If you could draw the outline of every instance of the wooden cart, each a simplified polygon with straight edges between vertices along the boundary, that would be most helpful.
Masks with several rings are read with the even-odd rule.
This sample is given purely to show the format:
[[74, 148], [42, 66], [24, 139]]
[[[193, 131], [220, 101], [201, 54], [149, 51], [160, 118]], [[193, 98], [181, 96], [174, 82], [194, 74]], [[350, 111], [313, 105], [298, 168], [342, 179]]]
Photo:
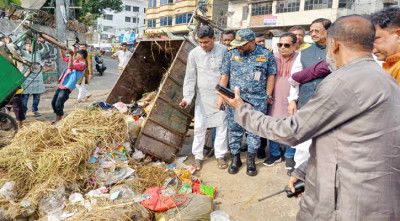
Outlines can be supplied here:
[[175, 159], [175, 154], [181, 149], [184, 139], [193, 116], [193, 106], [183, 111], [178, 104], [183, 99], [182, 89], [186, 68], [186, 64], [189, 52], [196, 46], [187, 40], [150, 40], [140, 42], [134, 52], [128, 64], [119, 78], [107, 99], [107, 103], [115, 103], [119, 101], [127, 103], [140, 99], [143, 93], [158, 90], [153, 107], [149, 113], [145, 121], [135, 144], [135, 148], [160, 159], [166, 162], [171, 162]]

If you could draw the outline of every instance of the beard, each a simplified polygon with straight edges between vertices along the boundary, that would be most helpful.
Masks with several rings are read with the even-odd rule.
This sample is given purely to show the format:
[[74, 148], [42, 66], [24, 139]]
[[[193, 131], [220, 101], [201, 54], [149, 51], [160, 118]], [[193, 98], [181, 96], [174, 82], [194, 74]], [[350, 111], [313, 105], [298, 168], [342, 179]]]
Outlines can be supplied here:
[[326, 61], [328, 64], [328, 66], [331, 71], [332, 72], [336, 71], [338, 68], [336, 62], [329, 54], [328, 52], [326, 56]]

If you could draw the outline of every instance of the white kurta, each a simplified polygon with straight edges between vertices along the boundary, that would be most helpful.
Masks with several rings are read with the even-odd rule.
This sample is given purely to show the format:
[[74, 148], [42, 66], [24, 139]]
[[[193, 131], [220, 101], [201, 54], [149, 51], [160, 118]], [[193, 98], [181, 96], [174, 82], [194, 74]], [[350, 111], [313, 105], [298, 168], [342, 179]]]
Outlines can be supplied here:
[[215, 146], [215, 154], [217, 158], [223, 157], [227, 149], [227, 131], [226, 112], [222, 111], [217, 108], [217, 97], [215, 87], [219, 82], [220, 78], [220, 68], [224, 52], [227, 51], [225, 47], [215, 42], [214, 48], [210, 52], [206, 52], [199, 46], [193, 49], [189, 54], [187, 62], [186, 72], [183, 89], [183, 99], [189, 103], [191, 103], [196, 94], [195, 107], [195, 114], [194, 137], [192, 151], [196, 159], [203, 159], [203, 151], [205, 140], [205, 136], [207, 128], [217, 127]]
[[[295, 168], [296, 168], [303, 163], [310, 157], [309, 148], [311, 144], [311, 140], [308, 140], [295, 146], [293, 148], [297, 149], [296, 150], [294, 157], [296, 164]], [[295, 60], [292, 68], [291, 75], [298, 72], [303, 70], [303, 67], [301, 63], [301, 51]], [[298, 100], [299, 90], [299, 85], [295, 86], [290, 86], [290, 91], [288, 99], [289, 103], [294, 100]]]

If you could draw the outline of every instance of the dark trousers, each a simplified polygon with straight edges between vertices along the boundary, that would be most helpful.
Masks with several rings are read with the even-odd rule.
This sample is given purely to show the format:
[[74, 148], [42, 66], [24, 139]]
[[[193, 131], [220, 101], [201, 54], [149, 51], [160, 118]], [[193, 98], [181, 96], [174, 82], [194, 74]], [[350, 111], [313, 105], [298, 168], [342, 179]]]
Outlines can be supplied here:
[[13, 111], [17, 120], [18, 121], [22, 121], [26, 119], [26, 117], [23, 105], [22, 103], [21, 94], [16, 94], [12, 99], [11, 104], [12, 102], [12, 105]]
[[[40, 94], [32, 94], [33, 98], [32, 108], [32, 112], [36, 112], [38, 111], [38, 107], [40, 102]], [[24, 109], [25, 113], [25, 115], [28, 109], [28, 102], [30, 95], [31, 94], [22, 94], [22, 102]]]
[[54, 113], [56, 113], [57, 116], [63, 116], [64, 114], [64, 106], [65, 102], [69, 99], [69, 94], [70, 96], [71, 91], [67, 89], [57, 89], [52, 100], [52, 106]]

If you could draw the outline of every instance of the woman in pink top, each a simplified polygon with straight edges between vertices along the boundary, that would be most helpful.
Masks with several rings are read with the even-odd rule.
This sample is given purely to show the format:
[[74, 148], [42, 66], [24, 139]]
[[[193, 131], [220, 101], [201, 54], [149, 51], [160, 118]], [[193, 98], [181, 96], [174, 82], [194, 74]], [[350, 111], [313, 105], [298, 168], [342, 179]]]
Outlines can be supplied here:
[[[290, 86], [288, 79], [290, 78], [293, 64], [298, 54], [296, 52], [296, 44], [297, 40], [296, 35], [290, 33], [286, 33], [281, 36], [279, 42], [277, 45], [278, 47], [279, 54], [276, 55], [277, 69], [277, 73], [276, 77], [274, 90], [273, 95], [273, 102], [272, 106], [270, 110], [270, 115], [274, 117], [283, 117], [288, 116], [288, 102], [287, 97], [289, 96]], [[281, 153], [280, 144], [274, 141], [270, 140], [269, 143], [270, 157], [264, 161], [264, 165], [268, 166], [272, 166], [276, 163], [281, 161]], [[291, 148], [290, 146], [284, 145], [285, 149], [284, 155], [286, 160], [286, 168], [289, 174], [294, 170], [294, 157], [295, 149]]]
[[56, 120], [52, 123], [55, 123], [60, 120], [61, 120], [64, 114], [64, 104], [69, 98], [70, 93], [74, 90], [79, 79], [83, 77], [83, 72], [86, 68], [86, 63], [87, 51], [83, 50], [80, 50], [75, 53], [76, 54], [72, 53], [73, 58], [71, 59], [67, 57], [63, 56], [64, 57], [64, 61], [68, 62], [68, 69], [60, 76], [59, 81], [58, 87], [53, 98], [52, 103], [53, 110], [56, 115]]

